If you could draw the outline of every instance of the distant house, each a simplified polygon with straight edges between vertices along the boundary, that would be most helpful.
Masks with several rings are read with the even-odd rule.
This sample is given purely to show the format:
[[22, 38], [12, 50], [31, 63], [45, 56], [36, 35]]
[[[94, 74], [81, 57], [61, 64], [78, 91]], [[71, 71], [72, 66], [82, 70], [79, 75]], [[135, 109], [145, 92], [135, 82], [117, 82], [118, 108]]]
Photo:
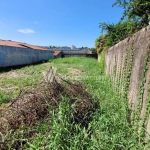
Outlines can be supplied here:
[[54, 58], [61, 58], [62, 56], [62, 51], [58, 50], [55, 50], [53, 54], [54, 56]]

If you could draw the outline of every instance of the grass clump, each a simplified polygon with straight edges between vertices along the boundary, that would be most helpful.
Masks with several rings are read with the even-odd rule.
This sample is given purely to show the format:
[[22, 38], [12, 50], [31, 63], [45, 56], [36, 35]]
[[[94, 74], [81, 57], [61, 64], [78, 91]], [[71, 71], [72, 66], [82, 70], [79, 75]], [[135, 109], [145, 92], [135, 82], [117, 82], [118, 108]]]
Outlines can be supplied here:
[[[75, 68], [80, 70], [84, 72], [84, 73], [78, 82], [78, 78], [73, 78], [72, 77], [73, 81], [69, 81], [69, 80], [61, 82], [54, 86], [49, 86], [48, 90], [43, 90], [45, 94], [41, 96], [36, 95], [37, 99], [41, 97], [42, 99], [39, 100], [40, 104], [40, 109], [41, 106], [46, 108], [46, 113], [37, 119], [32, 126], [28, 126], [28, 124], [25, 124], [25, 126], [20, 126], [8, 136], [6, 141], [8, 145], [4, 142], [7, 146], [7, 149], [26, 149], [30, 150], [39, 149], [45, 149], [76, 150], [100, 150], [98, 149], [107, 150], [124, 150], [129, 149], [134, 150], [136, 149], [141, 150], [146, 147], [148, 143], [143, 143], [144, 140], [138, 141], [139, 137], [138, 133], [134, 130], [131, 124], [128, 120], [128, 115], [127, 105], [126, 101], [117, 94], [114, 90], [109, 78], [108, 79], [100, 69], [105, 67], [103, 65], [99, 65], [96, 60], [89, 58], [80, 58], [74, 57], [72, 58], [56, 59], [45, 64], [41, 64], [44, 66], [49, 66], [51, 65], [57, 68], [57, 73], [60, 77], [64, 73], [68, 71], [68, 68]], [[6, 146], [2, 145], [1, 148], [5, 149]], [[73, 74], [68, 73], [68, 76], [73, 76]], [[34, 101], [37, 102], [38, 100]]]
[[[13, 142], [8, 141], [5, 139], [3, 143], [2, 147], [6, 147], [7, 150], [11, 144], [11, 148], [20, 148], [29, 140], [24, 140], [26, 136], [26, 138], [31, 138], [25, 135], [27, 128], [26, 127], [34, 128], [37, 125], [36, 122], [39, 121], [39, 127], [44, 122], [43, 126], [42, 127], [49, 129], [48, 126], [53, 126], [53, 123], [56, 123], [56, 118], [55, 114], [59, 113], [58, 122], [60, 123], [65, 119], [66, 121], [67, 117], [71, 116], [71, 118], [69, 118], [69, 122], [73, 127], [75, 123], [82, 127], [87, 127], [89, 122], [91, 121], [92, 114], [97, 106], [97, 102], [93, 101], [92, 97], [89, 93], [85, 91], [85, 87], [82, 84], [78, 83], [75, 84], [68, 81], [61, 80], [61, 84], [56, 81], [56, 80], [52, 83], [47, 85], [43, 90], [44, 91], [36, 91], [36, 92], [29, 95], [25, 95], [13, 101], [8, 110], [4, 113], [3, 118], [7, 121], [5, 125], [7, 125], [9, 131], [4, 134], [8, 134], [7, 135], [7, 139], [12, 139], [12, 136], [14, 136]], [[43, 134], [43, 128], [38, 127], [38, 130], [36, 129], [34, 133], [35, 134], [40, 134], [39, 129]], [[63, 114], [62, 105], [64, 106], [65, 104], [66, 118]], [[50, 120], [49, 125], [45, 124], [44, 120]], [[7, 133], [12, 129], [13, 129], [13, 134], [11, 134]], [[4, 122], [0, 121], [1, 125], [0, 127], [2, 127]], [[2, 135], [2, 139], [4, 139], [4, 135], [3, 133]], [[64, 99], [67, 100], [67, 104], [66, 101], [64, 104]], [[20, 131], [23, 131], [21, 135]], [[18, 140], [18, 136], [20, 137]], [[2, 130], [1, 133], [3, 132]]]

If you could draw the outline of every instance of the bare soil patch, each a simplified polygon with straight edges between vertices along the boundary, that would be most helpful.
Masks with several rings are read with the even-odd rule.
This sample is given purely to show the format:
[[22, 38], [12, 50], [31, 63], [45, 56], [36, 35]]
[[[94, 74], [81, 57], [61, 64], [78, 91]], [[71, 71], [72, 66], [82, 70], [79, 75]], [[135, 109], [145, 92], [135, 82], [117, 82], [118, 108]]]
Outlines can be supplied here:
[[79, 76], [79, 77], [84, 75], [84, 72], [81, 71], [77, 69], [69, 68], [68, 69], [69, 73], [70, 73], [74, 76]]
[[15, 78], [26, 77], [28, 76], [24, 74], [20, 74], [13, 71], [11, 71], [9, 72], [0, 74], [0, 79], [3, 78]]

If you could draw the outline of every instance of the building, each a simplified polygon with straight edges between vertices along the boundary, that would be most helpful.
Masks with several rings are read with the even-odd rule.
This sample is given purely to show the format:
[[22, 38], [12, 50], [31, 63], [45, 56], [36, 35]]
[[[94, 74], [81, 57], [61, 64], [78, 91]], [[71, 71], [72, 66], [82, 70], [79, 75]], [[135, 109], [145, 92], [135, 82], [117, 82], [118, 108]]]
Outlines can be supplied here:
[[0, 40], [0, 67], [4, 67], [13, 66], [29, 64], [36, 63], [43, 61], [46, 61], [50, 59], [54, 58], [53, 53], [53, 51], [49, 51], [49, 49], [25, 43], [18, 42], [9, 40]]
[[54, 56], [54, 58], [61, 58], [62, 56], [62, 51], [58, 50], [55, 50], [53, 54]]
[[76, 46], [72, 45], [71, 48], [72, 49], [76, 49]]

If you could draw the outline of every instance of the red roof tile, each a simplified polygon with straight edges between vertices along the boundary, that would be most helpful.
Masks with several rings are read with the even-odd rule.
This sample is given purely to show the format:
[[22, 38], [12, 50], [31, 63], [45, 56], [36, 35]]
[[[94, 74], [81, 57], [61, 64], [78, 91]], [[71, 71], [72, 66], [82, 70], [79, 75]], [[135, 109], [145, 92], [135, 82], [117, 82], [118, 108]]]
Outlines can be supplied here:
[[53, 55], [56, 56], [62, 51], [56, 50], [55, 50]]
[[44, 48], [37, 46], [36, 46], [29, 44], [19, 42], [8, 40], [0, 40], [0, 45], [7, 46], [18, 47], [25, 48], [29, 48], [37, 50], [50, 50], [45, 48]]
[[43, 48], [41, 47], [28, 44], [24, 43], [19, 43], [19, 45], [29, 48], [39, 50], [49, 50], [47, 48]]
[[19, 42], [14, 42], [9, 40], [0, 40], [0, 45], [5, 46], [9, 46], [18, 47], [25, 48], [17, 43]]

